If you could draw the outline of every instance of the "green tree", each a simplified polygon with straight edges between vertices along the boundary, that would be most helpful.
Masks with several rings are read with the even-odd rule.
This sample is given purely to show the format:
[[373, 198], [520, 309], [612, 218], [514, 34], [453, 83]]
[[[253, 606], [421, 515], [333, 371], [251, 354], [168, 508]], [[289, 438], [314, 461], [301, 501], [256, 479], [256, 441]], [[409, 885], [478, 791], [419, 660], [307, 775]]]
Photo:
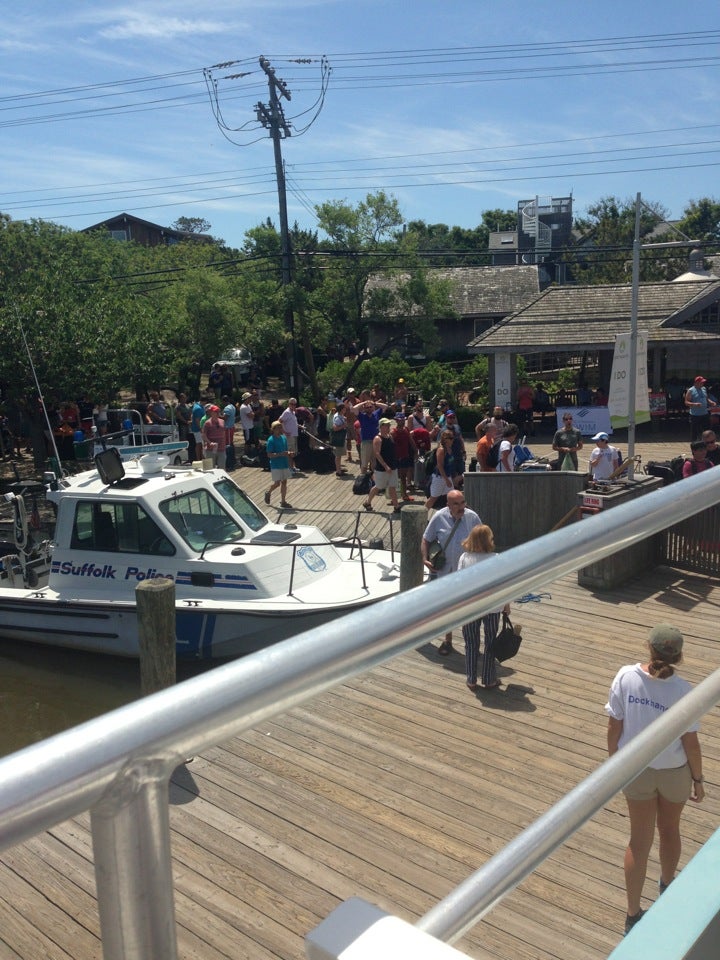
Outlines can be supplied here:
[[379, 350], [380, 354], [388, 352], [405, 340], [409, 330], [422, 342], [429, 354], [438, 349], [435, 317], [452, 315], [447, 284], [431, 278], [418, 255], [417, 240], [412, 234], [400, 235], [398, 229], [402, 222], [402, 216], [396, 199], [380, 191], [354, 206], [337, 200], [316, 207], [320, 228], [329, 238], [319, 245], [327, 261], [322, 283], [322, 302], [317, 298], [317, 308], [324, 310], [337, 339], [346, 343], [354, 341], [359, 349], [356, 362], [348, 368], [346, 384], [355, 377], [355, 370], [367, 357], [370, 318], [388, 323], [393, 331]]
[[211, 228], [211, 223], [204, 218], [182, 216], [177, 218], [175, 222], [170, 227], [175, 230], [191, 233], [203, 234], [208, 233]]
[[713, 243], [720, 243], [720, 202], [712, 198], [704, 198], [697, 200], [692, 200], [689, 205], [685, 208], [683, 217], [678, 225], [679, 229], [690, 238]]
[[[574, 251], [564, 259], [572, 265], [572, 273], [575, 279], [584, 284], [629, 283], [635, 228], [635, 199], [628, 199], [623, 201], [609, 195], [590, 206], [585, 217], [575, 218], [575, 230], [582, 235]], [[678, 258], [668, 256], [667, 251], [645, 250], [641, 252], [641, 279], [645, 281], [671, 279], [678, 274]], [[660, 203], [643, 201], [640, 222], [640, 234], [641, 240], [670, 215]]]

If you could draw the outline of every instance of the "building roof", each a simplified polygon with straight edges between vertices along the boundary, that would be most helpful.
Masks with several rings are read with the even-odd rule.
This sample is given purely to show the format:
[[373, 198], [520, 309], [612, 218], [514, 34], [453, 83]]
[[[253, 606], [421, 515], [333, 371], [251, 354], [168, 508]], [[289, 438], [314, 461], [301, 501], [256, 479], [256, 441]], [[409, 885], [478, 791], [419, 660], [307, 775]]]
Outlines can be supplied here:
[[[524, 266], [500, 266], [431, 268], [426, 272], [432, 280], [447, 280], [451, 282], [450, 302], [455, 313], [462, 317], [503, 317], [517, 310], [529, 300], [537, 296], [540, 289], [539, 269], [536, 265]], [[409, 278], [408, 274], [393, 276], [378, 274], [370, 277], [366, 286], [366, 296], [375, 289], [392, 288]]]
[[[580, 349], [613, 349], [616, 334], [628, 333], [631, 314], [631, 284], [552, 287], [469, 343], [468, 348], [471, 353], [493, 353], [503, 351], [527, 354], [549, 350]], [[706, 307], [720, 300], [720, 280], [690, 280], [682, 283], [661, 282], [640, 284], [638, 291], [638, 330], [648, 332], [648, 343], [663, 343], [673, 340], [720, 341], [720, 325], [684, 326], [685, 322]]]
[[194, 240], [202, 242], [212, 242], [213, 238], [208, 234], [197, 233], [190, 231], [184, 231], [162, 226], [127, 213], [121, 213], [84, 228], [79, 232], [88, 232], [101, 229], [111, 230], [133, 224], [168, 238], [176, 240]]

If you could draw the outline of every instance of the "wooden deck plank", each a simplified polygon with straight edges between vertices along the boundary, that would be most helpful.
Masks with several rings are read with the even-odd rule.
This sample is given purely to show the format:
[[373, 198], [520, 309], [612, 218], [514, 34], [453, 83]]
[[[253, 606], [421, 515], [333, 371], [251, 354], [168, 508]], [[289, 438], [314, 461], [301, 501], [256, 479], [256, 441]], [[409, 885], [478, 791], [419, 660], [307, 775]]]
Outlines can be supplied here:
[[[541, 603], [514, 604], [513, 619], [523, 624], [523, 645], [517, 658], [500, 668], [505, 690], [471, 695], [465, 685], [461, 632], [455, 631], [457, 655], [440, 659], [435, 644], [425, 644], [218, 747], [176, 772], [171, 788], [171, 818], [180, 960], [220, 960], [224, 957], [302, 959], [304, 934], [344, 899], [357, 893], [412, 922], [605, 759], [604, 705], [610, 681], [620, 664], [639, 657], [648, 625], [666, 619], [681, 625], [689, 641], [683, 673], [695, 683], [720, 664], [716, 630], [720, 591], [717, 581], [661, 568], [608, 594], [583, 590], [572, 575], [549, 585]], [[617, 796], [457, 945], [476, 960], [601, 960], [620, 939], [624, 910], [622, 855], [628, 837], [625, 803]], [[85, 814], [0, 856], [0, 957], [15, 960], [100, 958], [89, 820]], [[689, 805], [683, 820], [684, 864], [714, 830], [720, 813], [720, 717], [713, 710], [701, 727], [709, 798], [701, 805]], [[298, 507], [358, 509], [348, 483], [332, 476], [291, 481], [288, 497]], [[242, 470], [241, 483], [258, 500], [269, 480], [261, 470]], [[365, 536], [376, 535], [385, 517], [360, 515]], [[656, 851], [651, 859], [646, 893], [652, 898], [658, 870]], [[306, 520], [299, 511], [283, 516], [289, 521]]]

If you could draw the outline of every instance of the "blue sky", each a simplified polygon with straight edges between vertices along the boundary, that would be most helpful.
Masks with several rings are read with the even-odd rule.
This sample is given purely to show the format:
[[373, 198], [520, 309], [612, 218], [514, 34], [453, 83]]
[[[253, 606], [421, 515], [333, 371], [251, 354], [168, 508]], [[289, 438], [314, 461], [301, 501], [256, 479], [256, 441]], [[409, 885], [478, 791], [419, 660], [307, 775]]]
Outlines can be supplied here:
[[[677, 218], [691, 199], [720, 196], [717, 174], [720, 160], [720, 8], [690, 8], [673, 0], [603, 0], [499, 3], [482, 0], [243, 0], [94, 2], [31, 0], [4, 8], [0, 36], [0, 210], [15, 219], [43, 218], [80, 229], [123, 210], [167, 226], [181, 215], [210, 220], [212, 233], [234, 246], [241, 246], [245, 231], [269, 216], [278, 223], [272, 143], [256, 122], [255, 104], [268, 101], [267, 79], [257, 60], [264, 54], [291, 91], [291, 102], [282, 101], [293, 135], [282, 143], [289, 184], [289, 218], [307, 229], [316, 226], [312, 205], [331, 199], [357, 202], [380, 188], [396, 196], [405, 218], [475, 227], [486, 209], [515, 209], [518, 200], [536, 196], [573, 196], [576, 216], [604, 195], [660, 201]], [[205, 84], [207, 67], [225, 127], [223, 134]], [[316, 119], [324, 55], [332, 72]]]

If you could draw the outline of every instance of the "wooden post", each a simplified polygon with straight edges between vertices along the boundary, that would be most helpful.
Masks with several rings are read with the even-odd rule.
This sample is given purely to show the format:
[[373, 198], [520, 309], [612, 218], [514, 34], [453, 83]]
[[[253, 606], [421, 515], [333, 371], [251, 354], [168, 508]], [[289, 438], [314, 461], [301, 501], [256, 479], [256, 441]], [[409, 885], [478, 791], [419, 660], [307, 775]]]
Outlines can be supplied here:
[[400, 591], [408, 590], [423, 583], [424, 568], [421, 550], [421, 539], [428, 522], [428, 512], [423, 505], [404, 505], [401, 514], [401, 536]]
[[167, 578], [154, 578], [140, 582], [135, 590], [140, 652], [141, 682], [141, 692], [143, 697], [176, 684], [175, 592], [174, 581]]

